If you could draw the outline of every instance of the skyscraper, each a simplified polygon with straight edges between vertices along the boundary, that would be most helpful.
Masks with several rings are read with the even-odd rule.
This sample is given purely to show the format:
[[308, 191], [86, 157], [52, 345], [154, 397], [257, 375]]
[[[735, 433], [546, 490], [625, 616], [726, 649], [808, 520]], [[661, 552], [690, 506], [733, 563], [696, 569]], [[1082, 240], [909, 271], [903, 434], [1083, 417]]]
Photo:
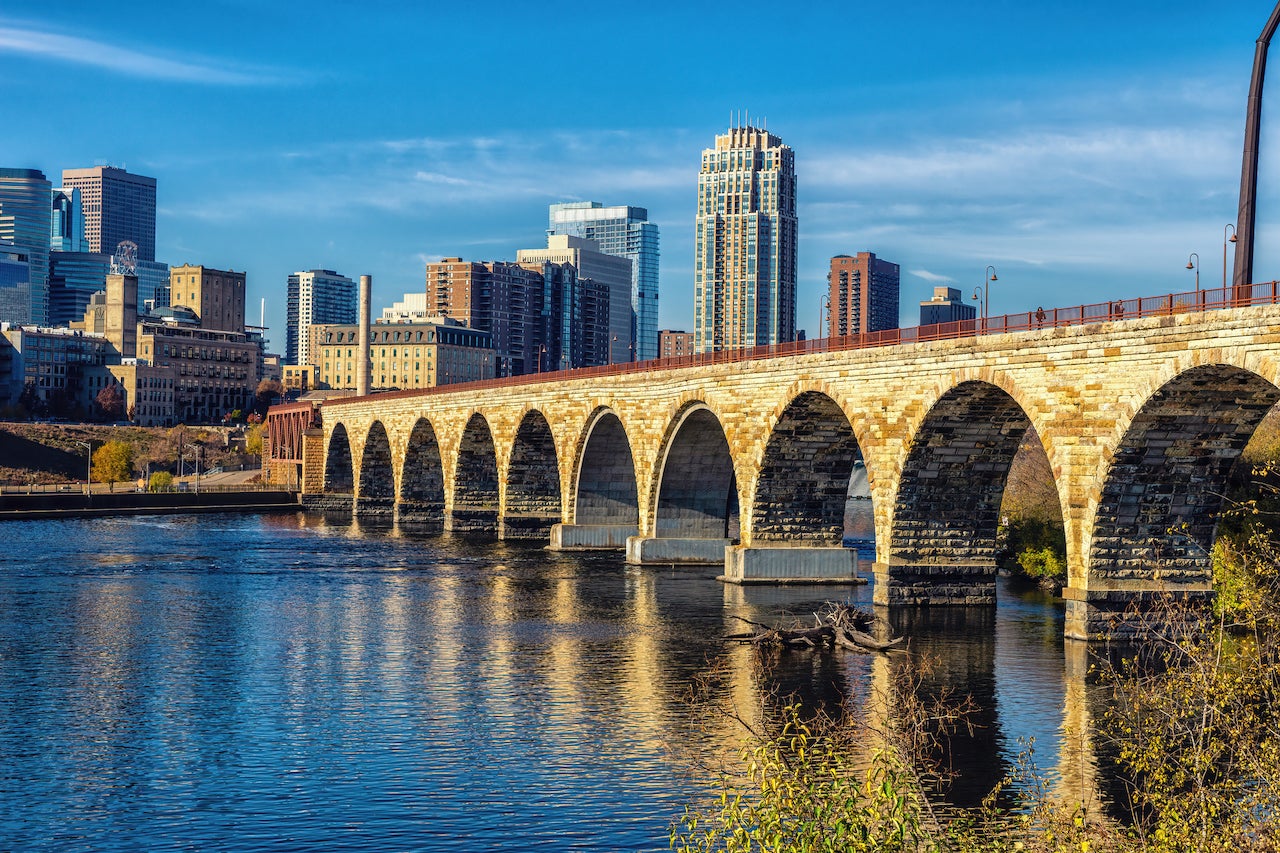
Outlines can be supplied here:
[[625, 206], [604, 206], [597, 201], [551, 204], [549, 214], [549, 235], [566, 235], [593, 240], [597, 243], [601, 252], [631, 259], [633, 263], [631, 294], [632, 338], [636, 360], [645, 360], [658, 357], [659, 233], [657, 224], [648, 221], [648, 211], [644, 208]]
[[859, 252], [856, 256], [838, 255], [831, 259], [828, 277], [830, 308], [827, 333], [831, 337], [894, 329], [899, 327], [899, 295], [900, 265], [877, 258], [873, 252]]
[[621, 363], [635, 360], [631, 336], [631, 298], [634, 262], [626, 258], [603, 253], [593, 240], [566, 235], [549, 235], [546, 249], [522, 249], [517, 251], [517, 264], [537, 264], [546, 261], [572, 264], [576, 269], [578, 279], [589, 279], [608, 288], [609, 296], [608, 329], [609, 347], [608, 363]]
[[51, 239], [52, 185], [41, 171], [28, 169], [0, 169], [0, 240], [12, 244], [17, 252], [27, 256], [30, 281], [30, 311], [26, 322], [38, 325], [48, 325], [48, 296], [49, 252]]
[[58, 187], [53, 190], [50, 250], [57, 252], [85, 252], [87, 243], [85, 239], [82, 198], [79, 189]]
[[137, 260], [154, 261], [156, 237], [156, 182], [154, 178], [136, 175], [115, 167], [100, 166], [91, 168], [63, 170], [62, 192], [79, 189], [84, 213], [84, 232], [89, 252], [112, 254], [121, 241], [129, 240], [137, 244]]
[[797, 245], [796, 190], [793, 151], [777, 137], [751, 125], [730, 128], [726, 134], [716, 136], [714, 148], [704, 150], [699, 178], [696, 229], [694, 331], [696, 352], [707, 352], [795, 340]]
[[355, 281], [332, 270], [315, 269], [290, 274], [287, 281], [286, 364], [311, 364], [309, 326], [319, 324], [352, 324], [357, 322], [358, 306], [358, 287]]

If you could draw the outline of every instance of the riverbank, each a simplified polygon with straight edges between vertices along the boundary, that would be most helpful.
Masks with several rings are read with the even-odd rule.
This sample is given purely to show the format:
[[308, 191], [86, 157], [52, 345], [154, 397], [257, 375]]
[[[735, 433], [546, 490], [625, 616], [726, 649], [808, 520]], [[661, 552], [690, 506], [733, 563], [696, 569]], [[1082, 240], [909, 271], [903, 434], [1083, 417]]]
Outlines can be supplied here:
[[88, 517], [140, 514], [229, 512], [272, 512], [295, 511], [300, 507], [297, 494], [288, 490], [221, 487], [198, 492], [170, 492], [164, 493], [130, 492], [103, 493], [96, 491], [90, 496], [80, 492], [68, 493], [0, 494], [0, 520], [19, 520]]

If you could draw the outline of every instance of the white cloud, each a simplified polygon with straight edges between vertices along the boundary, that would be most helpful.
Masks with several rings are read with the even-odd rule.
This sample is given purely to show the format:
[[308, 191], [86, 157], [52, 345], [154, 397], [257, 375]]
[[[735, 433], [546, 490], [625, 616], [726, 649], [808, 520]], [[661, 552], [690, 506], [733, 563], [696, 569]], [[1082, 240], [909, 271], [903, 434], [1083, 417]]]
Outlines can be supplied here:
[[26, 26], [0, 23], [0, 53], [13, 53], [54, 61], [99, 68], [129, 76], [180, 82], [238, 86], [266, 85], [285, 82], [279, 72], [262, 69], [236, 69], [212, 62], [194, 62], [174, 59], [120, 47], [111, 43], [55, 33]]
[[933, 283], [950, 283], [955, 280], [948, 276], [938, 274], [922, 269], [909, 270], [910, 274]]

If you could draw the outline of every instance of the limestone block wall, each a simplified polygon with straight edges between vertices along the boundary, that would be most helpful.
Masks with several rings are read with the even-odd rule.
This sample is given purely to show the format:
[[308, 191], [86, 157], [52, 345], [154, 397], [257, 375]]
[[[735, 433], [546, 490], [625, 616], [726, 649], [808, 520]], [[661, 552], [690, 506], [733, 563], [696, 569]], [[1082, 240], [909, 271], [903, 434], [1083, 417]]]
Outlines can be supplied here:
[[[1051, 465], [1066, 524], [1071, 591], [1078, 596], [1133, 581], [1125, 555], [1138, 548], [1145, 566], [1158, 565], [1168, 547], [1137, 542], [1170, 518], [1196, 518], [1214, 508], [1207, 496], [1276, 394], [1280, 307], [1268, 306], [1176, 315], [882, 348], [821, 353], [601, 377], [567, 378], [553, 374], [537, 383], [431, 393], [399, 393], [329, 402], [324, 407], [325, 459], [329, 467], [351, 465], [350, 481], [361, 484], [364, 441], [377, 422], [389, 436], [390, 461], [374, 463], [402, 502], [401, 474], [415, 427], [428, 422], [438, 445], [444, 516], [535, 511], [568, 523], [626, 516], [633, 483], [619, 474], [629, 450], [635, 490], [634, 509], [642, 537], [664, 533], [663, 483], [711, 509], [711, 496], [732, 483], [721, 521], [737, 507], [740, 543], [832, 538], [831, 514], [838, 501], [832, 491], [855, 449], [865, 463], [875, 519], [878, 565], [924, 575], [958, 561], [987, 564], [1005, 472], [1023, 430], [1034, 425]], [[545, 421], [546, 432], [517, 444], [521, 427], [531, 416]], [[341, 430], [351, 459], [328, 444]], [[723, 448], [706, 438], [712, 421], [723, 433]], [[475, 466], [482, 460], [489, 485], [479, 489]], [[1191, 532], [1201, 540], [1213, 534], [1211, 520]], [[1138, 566], [1136, 583], [1150, 587], [1151, 575]], [[492, 442], [475, 442], [480, 418]], [[1199, 567], [1183, 565], [1183, 578], [1202, 577]], [[509, 479], [515, 457], [518, 487]]]

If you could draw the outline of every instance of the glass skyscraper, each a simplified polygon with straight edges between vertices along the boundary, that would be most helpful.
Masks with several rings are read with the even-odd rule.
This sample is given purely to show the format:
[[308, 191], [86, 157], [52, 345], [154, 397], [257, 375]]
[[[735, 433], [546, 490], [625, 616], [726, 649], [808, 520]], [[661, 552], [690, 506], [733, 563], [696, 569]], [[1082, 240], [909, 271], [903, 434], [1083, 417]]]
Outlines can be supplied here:
[[777, 137], [762, 129], [745, 124], [716, 137], [715, 147], [703, 151], [699, 180], [696, 225], [694, 348], [699, 353], [793, 341], [795, 337], [797, 254], [796, 186], [793, 151]]
[[30, 295], [30, 272], [26, 254], [18, 251], [11, 243], [0, 242], [0, 321], [17, 326], [30, 323], [31, 300]]
[[61, 187], [53, 189], [51, 223], [51, 250], [57, 252], [84, 252], [88, 250], [85, 235], [85, 227], [81, 194], [78, 189]]
[[550, 206], [548, 234], [573, 236], [596, 241], [602, 253], [629, 258], [633, 261], [631, 296], [631, 341], [634, 345], [635, 361], [656, 358], [658, 354], [659, 238], [658, 225], [648, 221], [647, 209], [630, 206], [605, 206], [597, 201], [555, 204]]
[[0, 240], [12, 244], [17, 252], [27, 256], [30, 278], [30, 309], [28, 322], [38, 325], [48, 325], [48, 281], [50, 242], [51, 238], [52, 184], [41, 171], [26, 169], [0, 169]]
[[[49, 256], [49, 326], [64, 326], [81, 320], [93, 294], [106, 289], [106, 278], [110, 271], [112, 255], [103, 253], [54, 251]], [[135, 271], [138, 281], [137, 304], [140, 314], [150, 307], [162, 307], [168, 304], [167, 295], [170, 272], [167, 264], [139, 260]]]
[[286, 349], [286, 364], [311, 364], [309, 326], [321, 324], [350, 324], [358, 322], [358, 288], [356, 282], [331, 270], [316, 269], [289, 274], [287, 286]]

